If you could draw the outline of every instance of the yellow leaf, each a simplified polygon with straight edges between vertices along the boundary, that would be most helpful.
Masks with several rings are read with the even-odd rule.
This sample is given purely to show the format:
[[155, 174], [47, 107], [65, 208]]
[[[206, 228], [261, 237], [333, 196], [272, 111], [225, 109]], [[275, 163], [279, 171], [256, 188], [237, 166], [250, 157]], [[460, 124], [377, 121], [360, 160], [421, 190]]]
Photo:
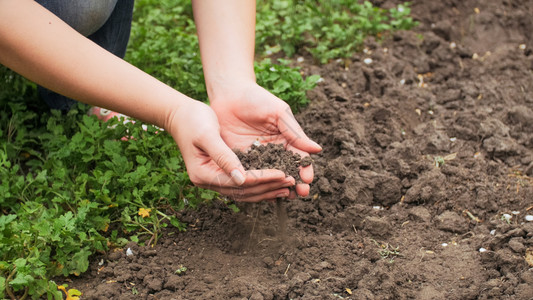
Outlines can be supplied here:
[[66, 295], [66, 299], [64, 300], [79, 300], [80, 298], [76, 296], [80, 296], [82, 294], [79, 290], [75, 289], [69, 289], [67, 293], [66, 286], [60, 285], [56, 287], [60, 290], [63, 291]]
[[352, 295], [352, 293], [351, 289], [347, 288], [345, 288], [346, 292], [350, 295]]
[[138, 215], [143, 217], [144, 218], [145, 218], [150, 216], [151, 209], [139, 208], [139, 210]]
[[82, 294], [79, 290], [75, 289], [69, 289], [66, 300], [79, 300], [79, 297], [76, 296], [81, 296]]

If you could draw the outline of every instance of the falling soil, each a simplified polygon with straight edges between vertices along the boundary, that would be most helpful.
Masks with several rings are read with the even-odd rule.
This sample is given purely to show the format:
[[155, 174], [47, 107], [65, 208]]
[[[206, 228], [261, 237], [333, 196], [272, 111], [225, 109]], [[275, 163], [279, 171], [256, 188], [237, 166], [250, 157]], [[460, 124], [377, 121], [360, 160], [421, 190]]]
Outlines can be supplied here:
[[[299, 168], [311, 165], [312, 161], [309, 156], [302, 158], [299, 154], [286, 150], [282, 144], [275, 144], [269, 143], [265, 145], [258, 144], [260, 145], [253, 144], [249, 150], [245, 152], [239, 150], [235, 151], [245, 170], [276, 169], [281, 170], [288, 176], [292, 176], [297, 183], [301, 183], [299, 172]], [[287, 238], [287, 225], [288, 219], [285, 201], [288, 199], [278, 198], [276, 201], [276, 212], [278, 219], [278, 231], [280, 239], [284, 242]]]
[[[312, 157], [315, 176], [309, 197], [287, 201], [287, 242], [280, 242], [277, 236], [276, 204], [262, 203], [236, 213], [225, 204], [217, 201], [176, 215], [188, 225], [186, 233], [168, 227], [155, 247], [141, 247], [133, 243], [106, 255], [95, 256], [88, 272], [72, 279], [68, 287], [80, 289], [86, 299], [533, 299], [533, 223], [525, 218], [533, 213], [533, 6], [532, 0], [455, 1], [416, 1], [412, 2], [413, 17], [421, 23], [414, 31], [395, 33], [380, 44], [368, 39], [365, 51], [349, 59], [316, 66], [308, 56], [300, 65], [306, 74], [320, 74], [323, 80], [309, 95], [312, 104], [296, 117], [309, 136], [323, 146], [323, 151]], [[389, 8], [399, 2], [382, 0], [373, 3]], [[128, 246], [134, 255], [126, 256]]]

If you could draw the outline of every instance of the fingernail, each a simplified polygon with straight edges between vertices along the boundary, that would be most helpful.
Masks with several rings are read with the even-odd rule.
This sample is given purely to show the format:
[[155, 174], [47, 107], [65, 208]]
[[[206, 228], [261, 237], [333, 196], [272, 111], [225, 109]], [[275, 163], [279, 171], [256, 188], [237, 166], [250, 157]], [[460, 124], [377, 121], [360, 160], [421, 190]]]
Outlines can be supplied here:
[[287, 187], [295, 185], [295, 183], [294, 179], [291, 178], [293, 177], [288, 177], [290, 178], [286, 178], [284, 181], [284, 182], [283, 186], [286, 187]]
[[284, 198], [288, 197], [288, 194], [286, 193], [280, 193], [276, 195], [276, 198]]
[[245, 179], [242, 173], [238, 169], [234, 169], [230, 174], [231, 174], [232, 179], [236, 184], [240, 186], [241, 185], [245, 182]]
[[311, 141], [314, 146], [321, 149], [322, 151], [322, 147], [317, 143], [313, 141]]

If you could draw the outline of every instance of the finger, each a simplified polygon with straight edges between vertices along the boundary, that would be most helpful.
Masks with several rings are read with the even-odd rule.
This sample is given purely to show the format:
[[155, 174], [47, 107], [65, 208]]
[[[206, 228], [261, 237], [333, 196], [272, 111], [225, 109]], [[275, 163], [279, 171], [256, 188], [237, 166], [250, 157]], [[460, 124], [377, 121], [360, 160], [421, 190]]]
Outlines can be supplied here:
[[284, 116], [280, 117], [277, 124], [280, 131], [285, 137], [290, 145], [305, 152], [310, 153], [317, 153], [321, 151], [322, 147], [315, 142], [308, 138], [296, 120], [289, 107], [285, 112]]
[[236, 154], [227, 146], [218, 133], [204, 139], [204, 143], [201, 148], [205, 151], [218, 166], [230, 177], [234, 184], [239, 186], [245, 183], [246, 179], [246, 174], [242, 165]]
[[288, 199], [292, 200], [297, 198], [298, 195], [297, 194], [294, 190], [290, 190], [290, 193]]
[[[310, 165], [305, 167], [300, 167], [300, 171], [299, 173], [301, 180], [305, 183], [310, 183], [312, 182], [314, 177], [314, 172], [313, 167], [314, 166]], [[287, 149], [294, 152], [300, 154], [301, 158], [309, 156], [309, 154], [308, 153], [296, 148], [292, 147], [293, 146], [288, 146]]]
[[236, 187], [222, 187], [218, 188], [218, 192], [222, 194], [227, 196], [236, 197], [237, 194], [241, 198], [264, 194], [274, 190], [283, 189], [281, 188], [286, 188], [296, 185], [294, 180], [292, 177], [288, 179], [276, 182], [271, 182], [250, 187], [246, 188], [242, 186]]
[[259, 195], [256, 195], [247, 197], [243, 197], [239, 199], [235, 199], [236, 201], [245, 202], [257, 202], [274, 199], [279, 198], [284, 198], [288, 197], [290, 192], [288, 188], [283, 188]]
[[312, 182], [314, 177], [314, 172], [313, 167], [314, 166], [310, 165], [306, 167], [301, 167], [299, 173], [300, 177], [303, 182], [308, 184]]
[[[269, 182], [282, 181], [288, 178], [283, 171], [275, 169], [261, 169], [259, 170], [250, 170], [246, 171], [246, 180], [243, 186], [252, 186]], [[293, 180], [295, 178], [289, 177]]]
[[310, 188], [309, 184], [301, 183], [303, 184], [297, 184], [296, 187], [296, 192], [299, 196], [304, 197], [305, 197], [309, 195]]

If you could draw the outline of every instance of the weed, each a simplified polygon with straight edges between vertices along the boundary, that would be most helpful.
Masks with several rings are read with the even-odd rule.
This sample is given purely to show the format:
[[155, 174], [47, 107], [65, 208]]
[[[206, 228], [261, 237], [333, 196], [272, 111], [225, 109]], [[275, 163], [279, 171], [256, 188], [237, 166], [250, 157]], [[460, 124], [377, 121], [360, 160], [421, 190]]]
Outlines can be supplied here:
[[187, 270], [187, 268], [182, 265], [180, 265], [180, 266], [175, 272], [175, 274], [181, 275], [185, 273]]
[[375, 245], [379, 247], [378, 252], [379, 256], [380, 255], [381, 259], [388, 259], [389, 263], [393, 263], [395, 258], [401, 255], [399, 248], [399, 246], [395, 247], [394, 247], [388, 243], [380, 243], [375, 240], [371, 240], [373, 241]]
[[278, 59], [278, 64], [273, 64], [270, 59], [267, 58], [255, 64], [258, 83], [288, 103], [293, 111], [296, 112], [307, 105], [309, 101], [305, 93], [308, 90], [314, 88], [320, 76], [316, 75], [309, 76], [304, 80], [301, 75], [298, 68], [293, 68], [289, 66], [290, 61], [282, 59]]

